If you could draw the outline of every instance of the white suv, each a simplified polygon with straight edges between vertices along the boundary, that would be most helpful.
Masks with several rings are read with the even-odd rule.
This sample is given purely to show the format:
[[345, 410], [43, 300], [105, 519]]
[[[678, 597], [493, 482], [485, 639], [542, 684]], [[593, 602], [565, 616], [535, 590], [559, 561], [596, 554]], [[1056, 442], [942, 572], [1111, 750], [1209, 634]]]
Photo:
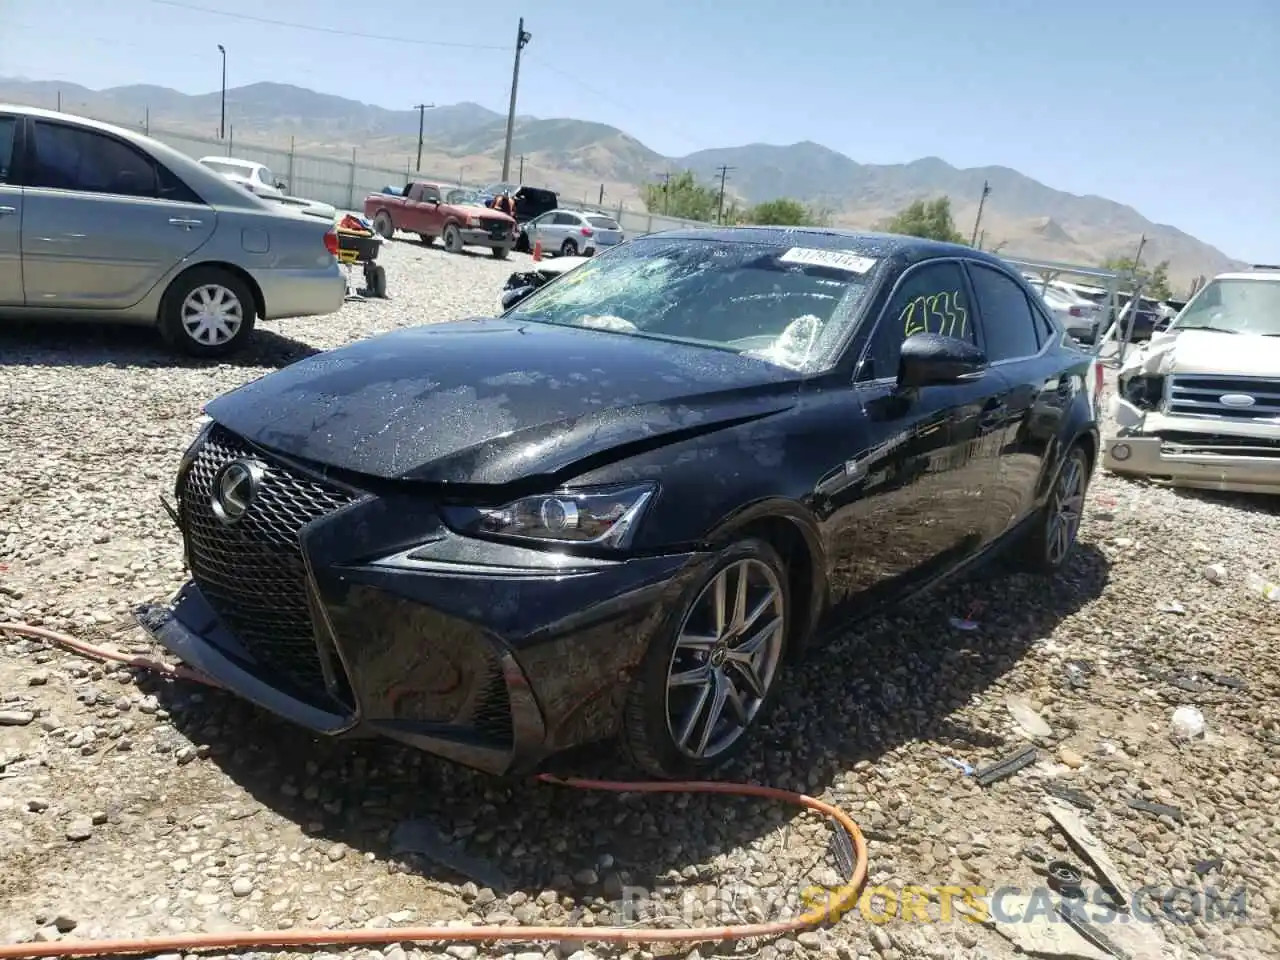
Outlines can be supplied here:
[[1118, 392], [1110, 407], [1117, 431], [1105, 444], [1103, 467], [1115, 473], [1146, 477], [1192, 488], [1280, 494], [1280, 270], [1259, 268], [1247, 272], [1220, 274], [1198, 291], [1163, 332], [1129, 358], [1118, 374]]

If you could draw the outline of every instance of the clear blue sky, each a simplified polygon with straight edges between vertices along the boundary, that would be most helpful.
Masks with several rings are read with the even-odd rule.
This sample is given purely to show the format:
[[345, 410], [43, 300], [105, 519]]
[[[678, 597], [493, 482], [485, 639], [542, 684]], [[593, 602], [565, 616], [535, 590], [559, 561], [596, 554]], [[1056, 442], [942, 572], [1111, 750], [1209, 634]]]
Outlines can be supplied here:
[[[472, 100], [505, 113], [516, 21], [523, 14], [532, 37], [521, 74], [519, 112], [597, 120], [619, 126], [661, 153], [681, 154], [705, 147], [813, 139], [863, 162], [891, 164], [934, 154], [958, 166], [1006, 164], [1061, 190], [1104, 195], [1254, 262], [1280, 263], [1280, 0], [1238, 0], [1221, 6], [1188, 0], [1078, 0], [1068, 5], [1040, 0], [899, 0], [895, 4], [847, 0], [634, 0], [438, 3], [427, 0], [254, 0], [194, 0], [195, 5], [242, 15], [311, 24], [334, 32], [309, 31], [184, 9], [149, 0], [0, 0], [0, 75], [65, 80], [96, 88], [129, 83], [155, 83], [190, 93], [214, 92], [220, 83], [217, 42], [227, 46], [230, 87], [265, 80], [291, 83], [390, 107]], [[408, 43], [341, 35], [347, 31], [405, 37]]]

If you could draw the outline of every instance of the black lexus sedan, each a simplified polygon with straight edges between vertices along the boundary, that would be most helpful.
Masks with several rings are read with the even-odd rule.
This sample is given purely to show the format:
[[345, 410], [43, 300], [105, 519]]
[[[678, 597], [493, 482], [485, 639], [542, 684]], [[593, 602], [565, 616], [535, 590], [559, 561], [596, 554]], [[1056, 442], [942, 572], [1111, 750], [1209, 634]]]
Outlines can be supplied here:
[[540, 287], [500, 316], [407, 328], [305, 359], [218, 398], [205, 408], [211, 421], [181, 460], [171, 514], [182, 530], [191, 580], [170, 604], [139, 609], [139, 621], [169, 650], [240, 696], [323, 735], [380, 734], [491, 773], [526, 772], [563, 748], [616, 737], [633, 763], [655, 777], [697, 777], [732, 756], [762, 719], [791, 659], [874, 607], [918, 591], [1008, 544], [1038, 571], [1055, 572], [1071, 554], [1098, 448], [1090, 364], [1011, 267], [976, 249], [909, 238], [815, 229], [739, 228], [673, 232], [634, 239]]

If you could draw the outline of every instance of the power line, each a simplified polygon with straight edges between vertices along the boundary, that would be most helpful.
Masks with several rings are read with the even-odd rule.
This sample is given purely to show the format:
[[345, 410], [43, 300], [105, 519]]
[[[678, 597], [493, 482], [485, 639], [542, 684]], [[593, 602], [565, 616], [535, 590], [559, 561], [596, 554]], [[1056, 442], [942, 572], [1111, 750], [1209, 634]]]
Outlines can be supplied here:
[[156, 4], [243, 21], [339, 36], [431, 47], [443, 47], [478, 50], [503, 50], [507, 48], [497, 45], [425, 40], [411, 37], [365, 33], [344, 28], [336, 28], [275, 19], [248, 14], [231, 12], [175, 0], [150, 0]]
[[[587, 84], [574, 74], [531, 54], [525, 54], [526, 58], [540, 67], [558, 75], [605, 102], [626, 111], [629, 116], [644, 112], [638, 110], [635, 105], [623, 102]], [[701, 150], [705, 141], [698, 138], [689, 136], [687, 131], [671, 126], [669, 122], [664, 124], [667, 130], [676, 134], [679, 139]]]

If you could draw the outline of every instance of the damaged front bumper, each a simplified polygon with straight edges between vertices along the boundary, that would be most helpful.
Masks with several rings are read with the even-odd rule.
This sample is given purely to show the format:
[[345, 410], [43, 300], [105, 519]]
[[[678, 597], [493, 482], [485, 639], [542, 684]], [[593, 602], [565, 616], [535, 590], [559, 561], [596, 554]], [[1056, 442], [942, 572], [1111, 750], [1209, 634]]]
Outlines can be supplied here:
[[1187, 488], [1246, 493], [1280, 494], [1280, 425], [1174, 416], [1144, 410], [1117, 396], [1111, 402], [1111, 415], [1119, 430], [1104, 443], [1103, 468], [1113, 473], [1144, 478]]

